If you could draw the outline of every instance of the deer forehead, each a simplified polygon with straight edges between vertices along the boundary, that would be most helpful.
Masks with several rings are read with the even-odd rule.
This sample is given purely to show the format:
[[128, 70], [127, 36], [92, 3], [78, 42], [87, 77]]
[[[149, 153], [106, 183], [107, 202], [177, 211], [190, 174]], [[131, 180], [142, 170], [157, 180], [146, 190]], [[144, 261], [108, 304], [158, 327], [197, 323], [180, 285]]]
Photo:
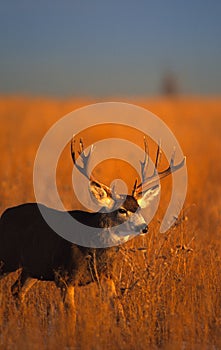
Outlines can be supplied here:
[[134, 213], [140, 208], [138, 203], [136, 199], [132, 196], [131, 195], [127, 195], [126, 197], [125, 195], [125, 200], [121, 206], [122, 207], [126, 210], [131, 212]]

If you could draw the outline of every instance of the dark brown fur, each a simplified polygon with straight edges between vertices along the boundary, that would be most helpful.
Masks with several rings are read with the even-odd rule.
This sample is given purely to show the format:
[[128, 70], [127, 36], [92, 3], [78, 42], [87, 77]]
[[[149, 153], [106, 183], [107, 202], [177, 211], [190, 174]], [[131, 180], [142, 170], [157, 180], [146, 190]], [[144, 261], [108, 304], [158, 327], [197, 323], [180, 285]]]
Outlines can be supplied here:
[[[107, 267], [112, 265], [116, 252], [119, 248], [115, 247], [107, 248], [88, 248], [80, 245], [74, 244], [55, 233], [51, 227], [47, 224], [42, 216], [37, 203], [30, 203], [7, 209], [3, 214], [0, 221], [0, 260], [1, 264], [0, 275], [4, 275], [21, 268], [21, 273], [19, 279], [12, 288], [13, 295], [19, 295], [18, 287], [22, 288], [28, 278], [33, 278], [39, 280], [44, 280], [55, 281], [58, 286], [63, 288], [72, 285], [84, 285], [109, 274]], [[85, 212], [76, 210], [67, 212], [79, 222], [86, 224], [91, 227], [100, 228], [111, 227], [122, 222], [127, 219], [119, 219], [116, 211], [105, 213], [100, 212], [94, 213]], [[130, 196], [125, 197], [124, 207], [134, 212], [139, 207], [135, 199]], [[55, 216], [56, 220], [59, 222], [63, 221], [65, 213], [40, 205], [40, 208]]]

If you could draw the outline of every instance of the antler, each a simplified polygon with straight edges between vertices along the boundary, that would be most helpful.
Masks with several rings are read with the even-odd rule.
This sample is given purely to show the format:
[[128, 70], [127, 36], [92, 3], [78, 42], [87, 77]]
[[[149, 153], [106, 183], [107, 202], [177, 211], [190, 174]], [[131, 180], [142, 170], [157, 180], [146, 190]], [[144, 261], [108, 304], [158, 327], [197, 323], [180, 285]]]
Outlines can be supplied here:
[[80, 150], [77, 152], [81, 159], [83, 164], [81, 167], [76, 161], [76, 157], [75, 144], [76, 142], [74, 136], [73, 137], [71, 141], [71, 153], [73, 162], [76, 167], [90, 182], [91, 183], [95, 183], [98, 187], [102, 187], [110, 196], [112, 196], [111, 189], [107, 186], [103, 184], [97, 180], [95, 178], [92, 174], [89, 174], [89, 170], [88, 172], [90, 158], [93, 151], [93, 145], [91, 146], [87, 155], [85, 153], [83, 141], [81, 138], [79, 142], [79, 146]]
[[176, 165], [174, 165], [175, 151], [175, 149], [174, 149], [168, 168], [160, 172], [159, 173], [157, 169], [160, 161], [160, 157], [162, 153], [161, 149], [160, 142], [158, 144], [158, 148], [157, 148], [155, 164], [154, 170], [152, 175], [148, 177], [146, 177], [146, 170], [148, 166], [149, 162], [149, 154], [148, 147], [145, 136], [144, 139], [144, 143], [145, 153], [144, 162], [140, 161], [141, 167], [141, 178], [142, 182], [137, 185], [137, 178], [136, 180], [133, 188], [132, 195], [136, 197], [136, 196], [142, 192], [142, 187], [151, 187], [151, 185], [159, 179], [161, 179], [165, 177], [183, 167], [186, 158], [184, 157], [182, 161]]
[[95, 181], [94, 177], [93, 176], [88, 174], [89, 161], [91, 154], [93, 150], [93, 145], [91, 146], [87, 155], [85, 154], [83, 141], [81, 138], [79, 142], [80, 150], [79, 152], [78, 150], [78, 154], [81, 158], [83, 165], [84, 166], [80, 166], [76, 161], [75, 141], [74, 136], [71, 141], [71, 153], [73, 161], [73, 162], [76, 167], [87, 179], [91, 181]]

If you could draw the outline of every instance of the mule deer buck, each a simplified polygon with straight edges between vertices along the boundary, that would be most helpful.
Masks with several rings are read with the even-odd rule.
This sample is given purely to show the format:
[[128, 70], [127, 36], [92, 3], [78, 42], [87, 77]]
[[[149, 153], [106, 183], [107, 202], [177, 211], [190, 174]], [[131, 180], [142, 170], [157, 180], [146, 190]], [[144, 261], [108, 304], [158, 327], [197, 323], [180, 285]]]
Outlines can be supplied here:
[[[75, 140], [71, 141], [71, 153], [73, 161], [78, 170], [88, 179], [90, 195], [102, 210], [94, 213], [77, 210], [67, 212], [70, 216], [79, 222], [92, 228], [99, 228], [101, 233], [100, 238], [112, 241], [112, 247], [102, 248], [95, 248], [78, 245], [70, 242], [59, 235], [44, 221], [39, 208], [55, 216], [58, 221], [62, 221], [65, 213], [36, 203], [28, 203], [7, 209], [3, 214], [0, 221], [0, 274], [2, 278], [9, 273], [19, 269], [20, 273], [18, 278], [11, 288], [13, 296], [22, 301], [30, 288], [39, 280], [55, 281], [56, 285], [61, 289], [65, 305], [74, 308], [74, 285], [85, 285], [93, 281], [107, 279], [107, 266], [112, 263], [116, 254], [116, 245], [120, 243], [125, 242], [135, 234], [144, 234], [148, 232], [148, 227], [141, 213], [141, 208], [148, 206], [151, 201], [159, 192], [159, 185], [155, 183], [158, 178], [162, 178], [179, 169], [184, 165], [185, 158], [179, 164], [175, 165], [173, 155], [168, 168], [161, 172], [156, 171], [159, 161], [160, 147], [158, 147], [153, 176], [146, 177], [146, 170], [148, 161], [146, 140], [145, 144], [145, 158], [141, 165], [142, 182], [138, 184], [136, 180], [131, 195], [116, 194], [112, 189], [98, 181], [93, 176], [88, 174], [88, 165], [93, 148], [86, 154], [82, 141], [80, 140], [79, 158], [82, 162], [82, 166], [76, 161]], [[113, 297], [116, 293], [113, 281], [109, 278]], [[119, 227], [123, 227], [123, 236], [119, 230]]]

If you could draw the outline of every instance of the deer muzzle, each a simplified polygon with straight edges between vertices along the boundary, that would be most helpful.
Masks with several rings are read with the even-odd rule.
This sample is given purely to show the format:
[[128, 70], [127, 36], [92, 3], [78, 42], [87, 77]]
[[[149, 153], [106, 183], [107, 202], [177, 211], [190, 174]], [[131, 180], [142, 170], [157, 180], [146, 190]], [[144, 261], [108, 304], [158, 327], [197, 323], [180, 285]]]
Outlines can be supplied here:
[[148, 231], [148, 225], [147, 227], [146, 223], [144, 223], [138, 226], [136, 226], [135, 230], [136, 232], [140, 232], [140, 234], [146, 234]]

